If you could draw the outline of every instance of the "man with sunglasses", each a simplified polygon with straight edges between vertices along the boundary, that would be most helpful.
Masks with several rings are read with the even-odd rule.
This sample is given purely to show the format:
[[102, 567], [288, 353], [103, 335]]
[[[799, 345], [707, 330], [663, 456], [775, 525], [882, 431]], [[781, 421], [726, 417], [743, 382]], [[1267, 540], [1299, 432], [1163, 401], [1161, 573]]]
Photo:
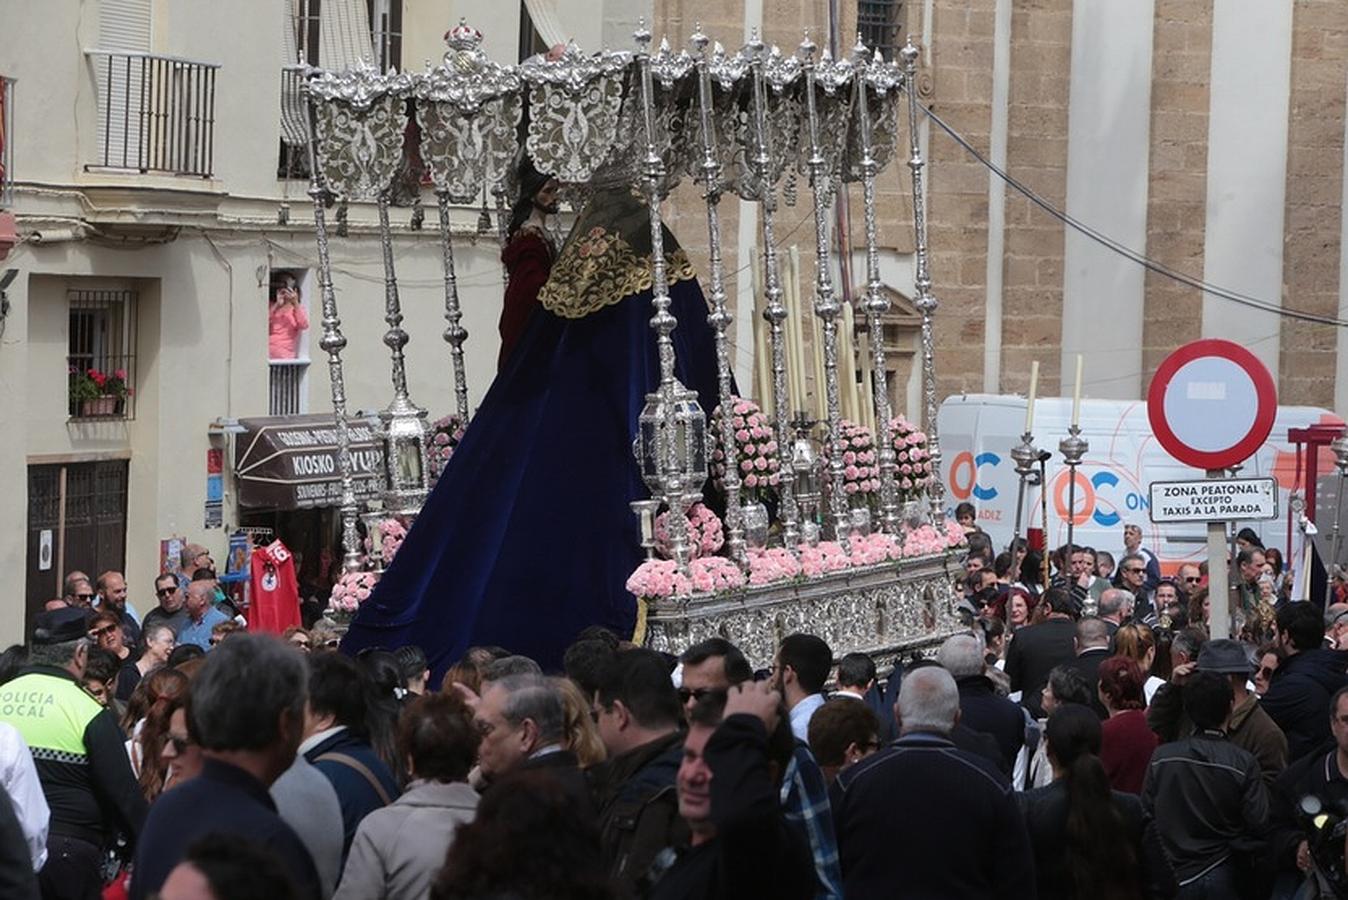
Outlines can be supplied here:
[[95, 594], [89, 576], [82, 571], [74, 570], [69, 573], [64, 580], [62, 598], [65, 602], [66, 606], [78, 608], [88, 611], [92, 609]]
[[151, 627], [161, 625], [170, 628], [176, 638], [188, 621], [188, 614], [184, 606], [184, 595], [176, 577], [171, 574], [162, 574], [153, 581], [158, 605], [147, 613], [142, 624], [142, 633], [148, 633]]
[[1138, 621], [1142, 621], [1153, 615], [1155, 607], [1154, 602], [1154, 588], [1147, 585], [1148, 573], [1146, 560], [1141, 555], [1129, 553], [1121, 560], [1119, 566], [1120, 588], [1133, 594], [1135, 598], [1134, 616]]

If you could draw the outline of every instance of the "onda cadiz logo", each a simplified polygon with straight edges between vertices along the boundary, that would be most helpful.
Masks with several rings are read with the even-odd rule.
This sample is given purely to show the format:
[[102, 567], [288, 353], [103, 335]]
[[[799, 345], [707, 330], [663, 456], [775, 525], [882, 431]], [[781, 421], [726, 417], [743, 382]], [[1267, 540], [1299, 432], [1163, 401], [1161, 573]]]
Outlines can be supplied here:
[[[963, 451], [956, 455], [950, 468], [948, 478], [950, 490], [957, 500], [967, 500], [971, 497], [981, 501], [991, 501], [999, 496], [998, 488], [980, 485], [980, 476], [987, 476], [986, 469], [998, 467], [1003, 458], [992, 452], [983, 452], [976, 455], [970, 451]], [[1092, 521], [1102, 527], [1114, 527], [1123, 520], [1119, 513], [1105, 508], [1102, 502], [1102, 492], [1119, 486], [1121, 478], [1113, 472], [1103, 469], [1088, 477], [1080, 471], [1076, 476], [1076, 508], [1074, 525], [1080, 526]], [[1065, 522], [1069, 516], [1068, 501], [1068, 472], [1062, 471], [1052, 481], [1052, 498], [1057, 517]], [[1127, 496], [1127, 507], [1134, 509], [1145, 503], [1145, 497], [1131, 491]]]

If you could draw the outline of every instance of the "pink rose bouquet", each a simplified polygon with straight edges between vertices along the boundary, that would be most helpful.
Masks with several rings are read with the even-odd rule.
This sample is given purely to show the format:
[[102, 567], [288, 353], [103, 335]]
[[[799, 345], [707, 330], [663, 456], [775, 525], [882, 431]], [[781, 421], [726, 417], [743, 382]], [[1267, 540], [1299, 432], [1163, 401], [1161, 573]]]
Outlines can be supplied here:
[[904, 502], [919, 499], [925, 491], [932, 477], [932, 466], [930, 453], [927, 447], [927, 436], [903, 416], [899, 415], [890, 421], [888, 432], [895, 454], [895, 478], [899, 499]]
[[925, 524], [917, 528], [904, 530], [902, 553], [903, 557], [912, 557], [933, 555], [942, 553], [948, 548], [948, 539], [944, 530], [939, 530], [930, 524]]
[[[842, 460], [844, 467], [844, 489], [848, 495], [866, 500], [879, 489], [879, 469], [873, 436], [869, 429], [863, 425], [844, 419], [840, 426], [840, 440], [842, 447]], [[827, 444], [824, 448], [824, 458], [831, 460], [832, 447]], [[826, 466], [826, 477], [829, 470]]]
[[800, 576], [802, 568], [798, 560], [785, 548], [751, 549], [748, 556], [749, 566], [749, 584], [757, 586], [792, 580]]
[[851, 567], [852, 561], [840, 543], [829, 541], [822, 541], [815, 546], [803, 545], [799, 548], [801, 571], [807, 577], [813, 577], [830, 572], [837, 571]]
[[853, 566], [873, 565], [901, 558], [902, 549], [898, 540], [892, 535], [881, 532], [874, 532], [868, 535], [851, 537], [849, 541]]
[[430, 486], [434, 486], [444, 469], [453, 452], [461, 441], [467, 424], [456, 414], [451, 414], [433, 422], [430, 427], [429, 442], [427, 451], [429, 467], [428, 473]]
[[358, 571], [345, 573], [333, 587], [328, 606], [329, 611], [344, 614], [354, 614], [362, 603], [370, 597], [379, 577], [373, 572]]
[[[766, 416], [753, 401], [736, 397], [732, 399], [730, 421], [735, 447], [735, 452], [744, 498], [750, 500], [760, 500], [775, 493], [781, 477], [777, 442], [772, 428]], [[711, 417], [713, 444], [710, 471], [714, 487], [724, 495], [727, 456], [724, 438], [723, 411], [719, 405]]]
[[677, 563], [672, 560], [645, 560], [633, 573], [626, 582], [626, 589], [634, 595], [649, 600], [654, 600], [690, 594], [693, 588], [689, 578], [678, 571]]
[[[695, 558], [713, 555], [724, 545], [724, 532], [721, 520], [708, 508], [702, 502], [692, 504], [687, 513], [690, 557]], [[668, 532], [668, 510], [657, 517], [655, 525], [656, 551], [667, 559], [672, 556], [672, 549]]]
[[945, 535], [948, 547], [953, 548], [959, 547], [967, 543], [967, 535], [962, 527], [955, 519], [946, 519], [944, 526]]
[[745, 583], [744, 573], [728, 558], [716, 556], [706, 556], [693, 560], [689, 565], [689, 576], [693, 590], [702, 593], [719, 593], [743, 587]]

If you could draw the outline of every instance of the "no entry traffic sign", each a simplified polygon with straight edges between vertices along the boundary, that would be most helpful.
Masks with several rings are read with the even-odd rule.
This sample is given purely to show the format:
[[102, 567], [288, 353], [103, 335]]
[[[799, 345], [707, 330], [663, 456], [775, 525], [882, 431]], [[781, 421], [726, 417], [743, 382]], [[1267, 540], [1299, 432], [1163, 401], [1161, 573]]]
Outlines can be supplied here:
[[1157, 440], [1177, 460], [1203, 470], [1229, 469], [1251, 456], [1270, 434], [1276, 414], [1277, 400], [1274, 382], [1266, 367], [1249, 350], [1233, 342], [1217, 339], [1204, 339], [1184, 345], [1167, 357], [1158, 369], [1148, 392], [1148, 418]]

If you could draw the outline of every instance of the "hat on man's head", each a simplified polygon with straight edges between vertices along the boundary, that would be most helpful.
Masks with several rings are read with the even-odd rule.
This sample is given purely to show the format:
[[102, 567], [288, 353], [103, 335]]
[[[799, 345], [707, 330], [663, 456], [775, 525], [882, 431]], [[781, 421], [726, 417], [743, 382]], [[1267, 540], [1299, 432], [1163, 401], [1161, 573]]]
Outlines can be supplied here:
[[196, 568], [195, 561], [198, 557], [204, 554], [209, 554], [209, 550], [201, 544], [190, 543], [185, 545], [181, 551], [181, 568], [185, 570], [192, 570]]
[[1250, 675], [1254, 670], [1254, 665], [1244, 645], [1238, 641], [1230, 639], [1214, 639], [1206, 642], [1200, 650], [1197, 661], [1197, 670], [1225, 674]]
[[42, 612], [36, 619], [32, 639], [33, 645], [49, 645], [70, 642], [87, 636], [86, 616], [83, 609], [71, 607]]

